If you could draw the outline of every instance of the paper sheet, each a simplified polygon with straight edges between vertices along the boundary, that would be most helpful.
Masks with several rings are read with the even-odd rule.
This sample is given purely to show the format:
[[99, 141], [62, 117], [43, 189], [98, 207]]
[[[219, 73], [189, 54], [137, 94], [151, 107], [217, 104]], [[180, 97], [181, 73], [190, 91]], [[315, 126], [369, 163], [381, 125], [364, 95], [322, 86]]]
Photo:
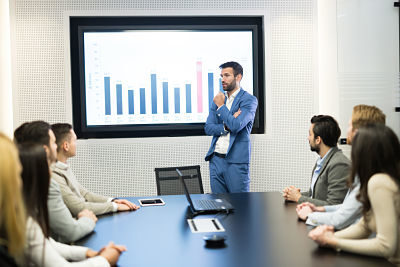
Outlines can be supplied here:
[[204, 219], [187, 219], [187, 221], [192, 232], [193, 233], [213, 232], [225, 232], [225, 230], [221, 224], [218, 219], [212, 218], [206, 218]]

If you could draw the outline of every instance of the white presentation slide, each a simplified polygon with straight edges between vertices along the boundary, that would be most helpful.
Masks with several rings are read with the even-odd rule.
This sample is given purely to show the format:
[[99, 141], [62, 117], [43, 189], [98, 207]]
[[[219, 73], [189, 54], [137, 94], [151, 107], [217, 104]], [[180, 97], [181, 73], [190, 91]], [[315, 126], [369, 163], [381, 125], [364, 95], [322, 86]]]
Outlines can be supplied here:
[[235, 61], [241, 64], [244, 70], [241, 87], [253, 95], [253, 66], [252, 31], [227, 31], [134, 30], [130, 31], [106, 32], [84, 32], [85, 93], [87, 126], [105, 125], [138, 124], [205, 123], [214, 96], [221, 90], [220, 71], [219, 66], [223, 63], [230, 61]]

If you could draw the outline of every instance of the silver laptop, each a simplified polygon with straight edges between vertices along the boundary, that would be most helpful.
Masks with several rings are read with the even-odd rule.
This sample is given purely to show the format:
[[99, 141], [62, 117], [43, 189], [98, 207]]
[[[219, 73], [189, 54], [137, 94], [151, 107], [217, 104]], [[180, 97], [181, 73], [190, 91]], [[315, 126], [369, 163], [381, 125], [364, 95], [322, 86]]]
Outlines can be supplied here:
[[183, 186], [187, 200], [191, 209], [193, 213], [217, 213], [221, 212], [228, 213], [235, 208], [227, 201], [223, 199], [218, 198], [214, 199], [210, 199], [192, 200], [187, 188], [186, 183], [182, 174], [179, 170], [180, 169], [176, 169], [176, 171]]

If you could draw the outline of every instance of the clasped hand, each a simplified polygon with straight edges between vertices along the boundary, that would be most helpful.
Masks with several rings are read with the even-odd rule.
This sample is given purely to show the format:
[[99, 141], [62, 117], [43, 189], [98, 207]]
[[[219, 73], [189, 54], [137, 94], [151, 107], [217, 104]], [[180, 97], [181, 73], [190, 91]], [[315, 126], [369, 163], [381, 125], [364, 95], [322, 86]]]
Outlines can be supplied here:
[[300, 189], [293, 186], [288, 186], [290, 187], [286, 187], [283, 191], [283, 192], [282, 196], [286, 199], [285, 200], [291, 201], [298, 202], [301, 196]]
[[302, 220], [306, 220], [309, 214], [313, 212], [324, 212], [325, 210], [326, 209], [322, 206], [316, 206], [313, 204], [309, 202], [305, 202], [298, 205], [297, 204], [296, 210], [298, 217]]
[[337, 245], [337, 240], [334, 235], [334, 226], [323, 225], [319, 226], [309, 232], [308, 236], [317, 243], [321, 246], [334, 247], [338, 246]]
[[136, 210], [140, 208], [140, 206], [136, 205], [129, 201], [125, 199], [114, 199], [113, 202], [117, 203], [118, 207], [118, 211], [123, 211]]
[[105, 258], [110, 264], [111, 266], [115, 266], [118, 260], [121, 253], [127, 250], [126, 246], [120, 245], [116, 245], [112, 242], [111, 241], [108, 245], [102, 248], [97, 252], [90, 249], [86, 252], [86, 257], [89, 258], [97, 256], [101, 256]]

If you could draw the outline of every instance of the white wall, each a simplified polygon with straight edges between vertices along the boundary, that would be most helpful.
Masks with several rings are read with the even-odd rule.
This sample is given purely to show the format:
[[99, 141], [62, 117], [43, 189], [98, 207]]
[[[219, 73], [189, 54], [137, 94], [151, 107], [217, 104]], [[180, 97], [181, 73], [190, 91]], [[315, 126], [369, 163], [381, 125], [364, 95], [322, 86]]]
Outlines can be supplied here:
[[[198, 0], [187, 1], [159, 0], [148, 1], [114, 0], [84, 1], [76, 0], [65, 1], [61, 0], [36, 1], [16, 0], [12, 12], [12, 18], [16, 28], [13, 32], [15, 55], [14, 59], [15, 127], [26, 121], [42, 119], [51, 123], [69, 121], [71, 117], [68, 99], [69, 87], [66, 65], [65, 16], [73, 12], [132, 13], [163, 14], [177, 12], [196, 12], [200, 9], [216, 12], [238, 14], [245, 12], [263, 12], [269, 15], [266, 36], [267, 95], [265, 100], [266, 104], [267, 129], [266, 134], [252, 136], [251, 191], [272, 191], [281, 190], [284, 186], [292, 184], [305, 189], [309, 186], [310, 175], [317, 154], [310, 152], [307, 137], [310, 117], [318, 112], [317, 83], [317, 21], [316, 0], [256, 0], [250, 1]], [[209, 176], [208, 164], [203, 160], [211, 140], [209, 136], [193, 137], [165, 138], [138, 138], [111, 140], [82, 140], [78, 142], [78, 156], [71, 160], [72, 167], [81, 183], [89, 189], [102, 194], [123, 196], [130, 195], [156, 195], [154, 168], [179, 165], [200, 164], [205, 187], [205, 191], [209, 191]]]
[[13, 128], [12, 98], [12, 91], [11, 68], [11, 56], [10, 21], [10, 14], [9, 1], [5, 0], [0, 2], [0, 132], [4, 133], [12, 138]]

